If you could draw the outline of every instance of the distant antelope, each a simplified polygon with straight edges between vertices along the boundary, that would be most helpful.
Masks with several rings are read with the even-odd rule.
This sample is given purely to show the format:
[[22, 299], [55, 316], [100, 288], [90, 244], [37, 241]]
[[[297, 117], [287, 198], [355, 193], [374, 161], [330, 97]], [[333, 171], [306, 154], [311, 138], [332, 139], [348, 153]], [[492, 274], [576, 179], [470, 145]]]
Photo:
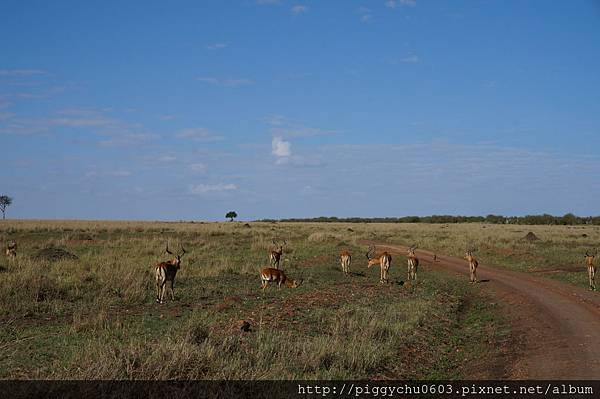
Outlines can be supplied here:
[[273, 243], [277, 248], [273, 250], [270, 250], [269, 254], [269, 258], [271, 266], [273, 266], [277, 269], [279, 269], [280, 259], [283, 253], [283, 248], [286, 244], [286, 242], [284, 239], [283, 245], [278, 245], [273, 238]]
[[16, 242], [12, 241], [7, 244], [6, 252], [6, 256], [12, 259], [14, 259], [16, 258], [16, 254], [17, 246]]
[[342, 270], [345, 274], [349, 274], [350, 272], [349, 267], [350, 269], [351, 259], [351, 253], [346, 250], [345, 250], [340, 253], [340, 261], [342, 269]]
[[388, 283], [388, 273], [392, 258], [388, 252], [383, 252], [380, 256], [376, 257], [372, 257], [375, 252], [375, 246], [370, 246], [366, 256], [368, 260], [368, 268], [372, 267], [371, 266], [379, 264], [380, 266], [380, 283]]
[[282, 284], [283, 284], [289, 288], [297, 288], [302, 284], [303, 280], [294, 280], [288, 279], [285, 273], [281, 270], [273, 268], [265, 268], [260, 272], [262, 291], [271, 283], [275, 283], [278, 285], [278, 289], [280, 289]]
[[415, 251], [417, 247], [416, 245], [409, 247], [407, 257], [408, 255], [408, 280], [415, 280], [416, 282], [417, 276], [417, 268], [419, 264], [419, 259], [415, 256]]
[[[166, 283], [170, 281], [171, 295], [173, 301], [174, 299], [174, 283], [177, 272], [180, 268], [181, 264], [181, 258], [186, 252], [182, 245], [181, 248], [181, 254], [176, 254], [174, 259], [159, 263], [155, 267], [156, 291], [156, 303], [163, 303], [164, 296], [166, 289]], [[171, 255], [175, 255], [169, 250], [167, 242], [166, 252]]]
[[594, 259], [596, 254], [591, 254], [591, 255], [586, 251], [585, 255], [587, 267], [588, 269], [589, 285], [589, 289], [593, 291], [597, 290], [596, 289], [595, 284], [595, 274], [596, 268], [594, 264]]
[[476, 283], [477, 281], [476, 272], [478, 265], [478, 261], [474, 258], [473, 254], [473, 250], [467, 250], [466, 254], [465, 255], [465, 259], [469, 262], [470, 276], [470, 282], [472, 283]]

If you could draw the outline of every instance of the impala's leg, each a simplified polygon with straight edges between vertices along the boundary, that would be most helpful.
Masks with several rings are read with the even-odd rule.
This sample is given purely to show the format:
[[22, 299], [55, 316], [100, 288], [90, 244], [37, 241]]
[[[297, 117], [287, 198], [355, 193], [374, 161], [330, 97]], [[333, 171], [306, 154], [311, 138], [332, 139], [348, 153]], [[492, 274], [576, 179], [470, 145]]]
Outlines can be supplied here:
[[594, 267], [588, 267], [589, 285], [589, 289], [593, 291], [595, 290], [595, 272]]
[[156, 302], [159, 303], [160, 303], [160, 281], [158, 278], [156, 281]]
[[166, 281], [162, 280], [164, 281], [161, 281], [160, 290], [160, 299], [159, 303], [161, 303], [161, 305], [164, 301], [164, 297], [166, 286]]
[[170, 281], [171, 295], [173, 301], [175, 300], [174, 293], [174, 279], [173, 279]]

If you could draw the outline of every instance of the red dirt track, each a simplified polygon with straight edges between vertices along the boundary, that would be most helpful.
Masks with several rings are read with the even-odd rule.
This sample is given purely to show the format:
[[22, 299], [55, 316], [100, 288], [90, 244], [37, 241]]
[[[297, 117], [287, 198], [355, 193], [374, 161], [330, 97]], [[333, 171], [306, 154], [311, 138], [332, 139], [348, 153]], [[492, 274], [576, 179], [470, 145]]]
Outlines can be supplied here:
[[[480, 263], [477, 273], [481, 288], [506, 305], [514, 334], [518, 342], [513, 363], [507, 367], [507, 374], [502, 378], [515, 379], [600, 379], [600, 293], [592, 292], [567, 284], [524, 273], [510, 271]], [[437, 261], [433, 262], [433, 253], [425, 250], [419, 250], [415, 253], [428, 270], [440, 269], [465, 275], [465, 284], [468, 284], [468, 266], [466, 260], [437, 254]], [[396, 255], [391, 268], [398, 268], [406, 274], [406, 247], [398, 245], [383, 245], [377, 245], [378, 250], [386, 250]]]

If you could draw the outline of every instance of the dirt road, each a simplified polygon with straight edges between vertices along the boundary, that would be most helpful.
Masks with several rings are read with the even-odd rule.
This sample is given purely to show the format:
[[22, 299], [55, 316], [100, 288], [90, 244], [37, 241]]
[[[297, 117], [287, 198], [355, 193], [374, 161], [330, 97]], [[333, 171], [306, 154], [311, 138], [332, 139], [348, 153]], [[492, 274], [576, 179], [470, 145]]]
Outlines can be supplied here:
[[[514, 379], [600, 379], [600, 293], [591, 292], [571, 285], [534, 276], [528, 274], [504, 270], [498, 267], [488, 266], [483, 263], [477, 268], [477, 276], [481, 283], [481, 288], [495, 296], [507, 306], [515, 335], [519, 341], [515, 347], [517, 352], [505, 378]], [[465, 260], [437, 254], [437, 261], [433, 262], [433, 253], [420, 249], [417, 254], [426, 269], [432, 270], [439, 269], [465, 275], [465, 284], [468, 284], [468, 267]], [[396, 255], [392, 265], [406, 273], [406, 247], [395, 245], [380, 245], [377, 250], [386, 250]]]

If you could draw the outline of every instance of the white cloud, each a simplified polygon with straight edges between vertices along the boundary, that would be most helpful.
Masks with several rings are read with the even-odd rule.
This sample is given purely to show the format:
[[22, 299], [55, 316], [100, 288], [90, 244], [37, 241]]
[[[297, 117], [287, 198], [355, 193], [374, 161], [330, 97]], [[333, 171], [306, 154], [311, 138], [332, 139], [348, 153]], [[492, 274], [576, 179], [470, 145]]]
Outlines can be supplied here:
[[86, 178], [101, 177], [128, 177], [132, 175], [133, 174], [129, 171], [124, 170], [106, 171], [98, 171], [95, 170], [84, 173]]
[[162, 156], [161, 156], [156, 159], [158, 162], [165, 163], [169, 163], [173, 162], [177, 160], [177, 157], [176, 157], [172, 155], [164, 155]]
[[416, 55], [410, 55], [400, 60], [404, 63], [418, 63], [420, 62], [420, 58]]
[[34, 69], [2, 69], [4, 70], [0, 70], [0, 76], [12, 76], [10, 77], [41, 75], [46, 75], [47, 73], [46, 71]]
[[197, 173], [205, 173], [207, 169], [205, 165], [202, 163], [193, 163], [188, 166], [191, 171]]
[[309, 9], [309, 7], [304, 5], [296, 5], [291, 8], [291, 12], [295, 15], [300, 15], [304, 13], [307, 13]]
[[360, 20], [364, 23], [370, 22], [372, 19], [372, 10], [366, 7], [362, 6], [357, 9], [357, 13], [361, 15]]
[[193, 185], [189, 188], [192, 194], [200, 195], [213, 192], [223, 192], [236, 190], [238, 189], [237, 185], [231, 183], [225, 184], [227, 183], [220, 183], [216, 184], [203, 184]]
[[272, 153], [279, 158], [285, 158], [291, 156], [291, 144], [289, 141], [285, 141], [280, 137], [273, 137], [272, 142]]
[[405, 6], [412, 7], [416, 6], [416, 0], [389, 0], [385, 2], [385, 6], [389, 8], [396, 8], [399, 6]]
[[214, 134], [208, 130], [204, 128], [189, 128], [181, 130], [176, 136], [176, 137], [183, 139], [188, 139], [197, 141], [210, 142], [218, 141], [223, 139], [223, 137]]
[[196, 80], [205, 83], [218, 86], [233, 87], [243, 86], [247, 85], [251, 85], [255, 83], [253, 80], [245, 78], [227, 78], [221, 79], [223, 78], [207, 77], [197, 77]]
[[98, 143], [100, 146], [107, 147], [112, 147], [131, 146], [140, 145], [157, 139], [161, 136], [151, 133], [127, 133], [125, 134], [116, 134], [109, 139], [103, 140]]
[[213, 44], [209, 44], [205, 45], [205, 48], [209, 50], [223, 49], [224, 48], [228, 47], [228, 43], [211, 43]]

